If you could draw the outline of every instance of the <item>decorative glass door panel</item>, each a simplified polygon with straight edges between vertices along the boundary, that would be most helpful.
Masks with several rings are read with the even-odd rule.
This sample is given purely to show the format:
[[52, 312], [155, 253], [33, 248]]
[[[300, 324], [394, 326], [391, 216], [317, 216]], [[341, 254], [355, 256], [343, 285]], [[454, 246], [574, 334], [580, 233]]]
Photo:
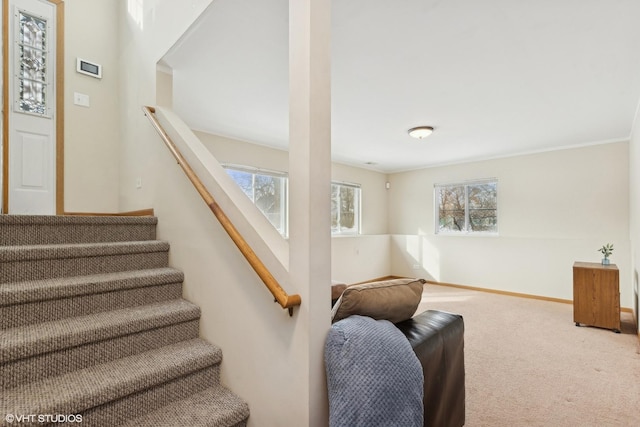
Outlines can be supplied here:
[[47, 104], [49, 100], [48, 94], [49, 84], [47, 76], [48, 54], [48, 28], [46, 19], [18, 10], [17, 15], [16, 36], [16, 80], [17, 88], [15, 108], [17, 112], [40, 115], [50, 117], [50, 110]]

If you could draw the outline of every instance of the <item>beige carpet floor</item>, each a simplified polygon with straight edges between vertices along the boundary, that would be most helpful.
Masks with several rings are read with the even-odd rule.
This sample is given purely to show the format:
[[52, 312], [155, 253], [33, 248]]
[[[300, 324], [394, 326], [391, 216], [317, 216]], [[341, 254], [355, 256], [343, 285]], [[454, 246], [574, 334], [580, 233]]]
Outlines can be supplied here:
[[520, 426], [571, 427], [640, 426], [640, 348], [631, 313], [622, 313], [622, 333], [591, 327], [575, 327], [572, 305], [427, 284], [418, 310], [435, 309], [462, 314], [465, 323], [466, 405], [466, 426], [516, 427]]

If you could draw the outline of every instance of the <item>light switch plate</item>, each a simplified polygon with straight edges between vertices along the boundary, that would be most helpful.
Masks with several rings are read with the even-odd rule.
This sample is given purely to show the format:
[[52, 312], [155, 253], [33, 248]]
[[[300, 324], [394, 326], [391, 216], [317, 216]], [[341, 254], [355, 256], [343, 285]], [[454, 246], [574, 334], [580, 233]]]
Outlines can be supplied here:
[[77, 105], [86, 107], [90, 107], [90, 99], [89, 95], [84, 94], [76, 92], [74, 92], [74, 104]]

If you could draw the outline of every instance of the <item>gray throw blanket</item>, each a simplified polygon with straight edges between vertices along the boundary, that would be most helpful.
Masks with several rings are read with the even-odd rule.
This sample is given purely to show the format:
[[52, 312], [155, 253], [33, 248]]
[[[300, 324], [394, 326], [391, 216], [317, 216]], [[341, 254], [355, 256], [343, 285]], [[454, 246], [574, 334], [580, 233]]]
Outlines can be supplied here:
[[406, 337], [390, 322], [357, 315], [353, 315], [333, 324], [326, 341], [325, 350], [325, 362], [327, 377], [330, 412], [330, 427], [419, 427], [423, 425], [423, 374], [421, 365]]

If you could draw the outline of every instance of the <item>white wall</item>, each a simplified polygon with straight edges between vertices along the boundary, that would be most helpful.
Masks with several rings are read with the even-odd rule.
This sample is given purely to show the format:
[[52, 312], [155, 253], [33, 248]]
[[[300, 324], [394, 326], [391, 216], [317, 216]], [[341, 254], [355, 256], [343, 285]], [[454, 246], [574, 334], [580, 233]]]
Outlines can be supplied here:
[[332, 180], [361, 184], [361, 218], [362, 222], [361, 235], [353, 237], [339, 236], [332, 238], [332, 279], [350, 284], [391, 275], [390, 241], [388, 233], [388, 191], [385, 186], [388, 175], [360, 168], [334, 163], [332, 167]]
[[[629, 143], [622, 142], [427, 169], [391, 175], [389, 223], [392, 236], [392, 274], [413, 276], [420, 275], [443, 282], [572, 300], [572, 266], [575, 261], [600, 262], [601, 256], [596, 250], [606, 243], [614, 243], [615, 250], [611, 258], [620, 270], [622, 307], [632, 307], [629, 225]], [[433, 184], [486, 178], [498, 178], [498, 210], [499, 236], [445, 236], [434, 234]]]
[[332, 255], [331, 262], [332, 280], [348, 284], [358, 283], [378, 278], [389, 276], [391, 271], [390, 235], [362, 235], [357, 237], [332, 237]]
[[[111, 0], [64, 0], [65, 14], [65, 129], [64, 133], [65, 143], [65, 210], [69, 212], [118, 212], [120, 122], [119, 115], [121, 106], [117, 95], [119, 84], [118, 37], [118, 3]], [[102, 64], [104, 78], [98, 79], [76, 72], [76, 57]], [[73, 105], [74, 91], [90, 96], [90, 108]]]
[[[636, 115], [631, 137], [629, 158], [630, 182], [630, 227], [631, 249], [631, 269], [634, 298], [633, 306], [636, 320], [637, 323], [639, 316], [638, 308], [640, 307], [640, 285], [639, 281], [640, 267], [640, 164], [640, 109]], [[638, 331], [640, 333], [640, 327]]]
[[[156, 171], [150, 155], [160, 142], [140, 110], [143, 105], [156, 105], [156, 83], [157, 63], [201, 13], [211, 4], [213, 0], [192, 0], [178, 3], [170, 0], [145, 1], [139, 0], [117, 1], [118, 15], [118, 33], [112, 28], [112, 33], [117, 40], [119, 75], [121, 82], [118, 92], [120, 129], [119, 184], [119, 198], [120, 210], [135, 210], [153, 207], [154, 178]], [[143, 183], [140, 189], [136, 185], [139, 180]]]
[[[360, 184], [362, 195], [362, 236], [341, 236], [332, 238], [332, 279], [348, 283], [355, 283], [389, 275], [390, 271], [390, 241], [387, 232], [388, 219], [387, 208], [387, 192], [385, 186], [387, 175], [362, 168], [333, 163], [332, 168], [332, 180]], [[201, 132], [194, 132], [220, 162], [254, 167], [283, 172], [288, 172], [288, 152], [259, 145]]]

